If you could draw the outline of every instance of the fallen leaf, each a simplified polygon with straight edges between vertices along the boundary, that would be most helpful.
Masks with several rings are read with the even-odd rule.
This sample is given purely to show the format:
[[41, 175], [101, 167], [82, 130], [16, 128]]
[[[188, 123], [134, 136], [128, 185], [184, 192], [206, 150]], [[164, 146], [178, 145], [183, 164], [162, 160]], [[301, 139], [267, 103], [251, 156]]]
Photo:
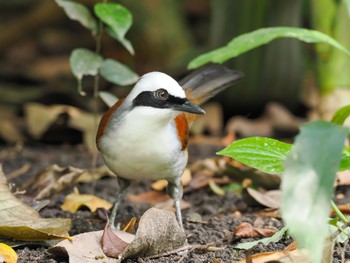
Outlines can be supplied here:
[[124, 231], [131, 234], [135, 233], [135, 226], [137, 222], [137, 218], [135, 217], [133, 217], [126, 225], [123, 229], [123, 231]]
[[214, 180], [212, 179], [210, 179], [208, 184], [209, 184], [210, 189], [216, 194], [220, 196], [224, 196], [225, 194], [225, 190], [216, 184]]
[[259, 243], [261, 242], [262, 244], [267, 245], [272, 242], [277, 242], [282, 239], [287, 230], [286, 226], [285, 228], [284, 226], [281, 230], [277, 231], [274, 235], [270, 237], [266, 237], [261, 239], [249, 242], [240, 243], [234, 247], [237, 249], [242, 249], [247, 250], [255, 246]]
[[125, 259], [130, 257], [147, 256], [157, 255], [180, 248], [186, 245], [186, 234], [180, 227], [177, 222], [174, 213], [169, 211], [152, 208], [144, 213], [140, 220], [138, 229], [136, 235], [129, 234], [123, 231], [112, 231], [116, 236], [128, 245], [121, 255], [120, 259], [111, 258], [104, 255], [100, 242], [104, 231], [97, 231], [85, 233], [75, 236], [72, 242], [65, 240], [48, 250], [52, 254], [69, 257], [69, 263], [78, 263], [82, 262], [91, 263], [100, 263], [104, 262], [109, 263], [120, 262]]
[[[52, 247], [48, 249], [48, 252], [57, 256], [67, 258], [69, 259], [68, 263], [82, 263], [80, 262], [89, 263], [115, 263], [120, 261], [118, 259], [112, 258], [107, 257], [104, 253], [101, 246], [101, 240], [103, 233], [102, 229], [99, 231], [87, 232], [74, 236], [72, 241], [65, 240]], [[114, 233], [120, 238], [127, 243], [131, 243], [134, 238], [134, 235], [121, 231], [114, 230]]]
[[276, 230], [271, 229], [259, 228], [255, 227], [249, 223], [247, 222], [242, 222], [235, 230], [234, 235], [239, 237], [246, 238], [266, 237], [269, 237], [276, 233]]
[[[174, 205], [174, 201], [172, 199], [168, 199], [162, 202], [156, 204], [152, 206], [159, 209], [164, 209], [168, 210], [175, 211]], [[181, 200], [180, 203], [180, 209], [182, 210], [187, 209], [191, 207], [191, 205], [190, 203], [183, 200]]]
[[258, 253], [253, 255], [249, 255], [244, 259], [236, 262], [239, 263], [258, 263], [275, 262], [279, 262], [292, 263], [296, 262], [301, 263], [311, 263], [311, 262], [307, 255], [302, 251], [298, 250], [296, 244], [293, 242], [282, 251], [264, 252]]
[[[152, 189], [157, 190], [155, 191], [160, 191], [164, 190], [167, 186], [168, 184], [167, 180], [161, 179], [156, 181], [151, 185]], [[181, 178], [182, 185], [185, 186], [186, 186], [191, 182], [192, 178], [190, 169], [186, 168]]]
[[111, 228], [110, 223], [109, 225], [109, 220], [107, 220], [102, 236], [101, 241], [102, 250], [106, 256], [114, 258], [119, 258], [128, 245], [128, 243], [123, 240], [116, 235]]
[[336, 186], [337, 186], [348, 185], [346, 186], [350, 185], [350, 170], [344, 170], [346, 171], [337, 172], [336, 177]]
[[4, 257], [3, 258], [2, 262], [1, 260], [0, 262], [11, 263], [16, 263], [18, 257], [16, 253], [11, 247], [6, 244], [2, 243], [0, 243], [0, 256]]
[[[349, 203], [347, 204], [337, 205], [337, 207], [345, 216], [349, 216], [350, 214], [350, 205]], [[333, 209], [331, 211], [331, 215], [332, 217], [336, 215], [336, 214]]]
[[281, 193], [281, 191], [279, 190], [274, 190], [263, 192], [258, 191], [253, 189], [254, 188], [248, 188], [246, 189], [250, 196], [254, 198], [258, 203], [270, 208], [276, 209], [280, 207]]
[[149, 192], [145, 192], [138, 194], [135, 195], [131, 194], [127, 195], [128, 202], [129, 201], [133, 203], [148, 203], [152, 205], [171, 199], [170, 198], [166, 193], [157, 191], [147, 191]]
[[86, 170], [80, 175], [76, 181], [76, 183], [88, 183], [99, 180], [100, 179], [105, 176], [112, 177], [116, 177], [116, 175], [111, 172], [105, 165], [103, 165], [96, 168]]
[[26, 189], [26, 193], [38, 200], [48, 198], [52, 196], [53, 194], [58, 193], [75, 183], [75, 182], [84, 171], [84, 170], [77, 168], [69, 166], [70, 167], [60, 167], [56, 164], [50, 166], [46, 168], [36, 176], [35, 176], [20, 187]]
[[96, 120], [95, 115], [87, 112], [85, 112], [78, 108], [72, 106], [64, 105], [53, 105], [47, 106], [39, 103], [35, 103], [27, 103], [24, 108], [25, 112], [27, 126], [30, 134], [33, 138], [37, 139], [41, 138], [44, 134], [59, 118], [63, 114], [68, 116], [67, 127], [74, 128], [82, 131], [83, 135], [84, 144], [88, 147], [90, 151], [97, 152], [95, 141], [96, 128]]
[[161, 180], [158, 180], [154, 182], [151, 184], [151, 188], [157, 191], [161, 191], [165, 189], [167, 187], [168, 183], [168, 181], [164, 179], [159, 179]]
[[71, 219], [49, 218], [41, 218], [37, 212], [32, 208], [26, 205], [13, 195], [8, 188], [8, 183], [0, 165], [0, 219], [1, 217], [0, 226], [0, 236], [6, 238], [10, 239], [35, 241], [64, 238], [70, 239], [68, 232], [71, 224]]
[[75, 188], [73, 193], [66, 196], [64, 200], [64, 202], [61, 206], [62, 211], [67, 211], [73, 213], [75, 213], [80, 207], [85, 206], [89, 208], [91, 212], [95, 212], [98, 208], [103, 208], [107, 210], [108, 210], [112, 207], [112, 203], [97, 197], [93, 195], [87, 194], [80, 194], [77, 189], [78, 188]]
[[157, 255], [168, 251], [172, 251], [186, 245], [186, 235], [179, 225], [175, 217], [174, 213], [166, 210], [162, 210], [155, 208], [151, 208], [143, 214], [140, 220], [138, 229], [134, 240], [126, 249], [122, 255], [122, 259], [125, 259], [129, 257], [136, 257], [141, 255], [146, 256]]

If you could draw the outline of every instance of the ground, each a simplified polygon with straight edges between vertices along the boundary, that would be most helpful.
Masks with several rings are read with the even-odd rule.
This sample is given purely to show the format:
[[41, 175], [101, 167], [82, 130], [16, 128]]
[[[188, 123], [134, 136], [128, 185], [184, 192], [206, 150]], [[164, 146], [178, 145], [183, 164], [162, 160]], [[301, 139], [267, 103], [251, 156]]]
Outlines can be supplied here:
[[[129, 260], [125, 262], [234, 262], [245, 257], [245, 250], [235, 250], [234, 247], [237, 243], [253, 240], [234, 237], [232, 233], [241, 222], [259, 223], [259, 227], [280, 229], [284, 226], [280, 219], [272, 217], [260, 217], [254, 213], [261, 208], [249, 207], [243, 200], [241, 196], [230, 192], [223, 196], [216, 195], [208, 187], [184, 194], [184, 200], [190, 203], [191, 207], [183, 211], [184, 225], [189, 244], [211, 245], [221, 248], [216, 251], [209, 251], [205, 249], [191, 249], [188, 253], [152, 259], [139, 259]], [[19, 184], [20, 180], [30, 177], [51, 164], [57, 164], [61, 166], [73, 166], [83, 168], [91, 168], [91, 158], [81, 146], [53, 146], [37, 145], [19, 149], [4, 147], [0, 149], [0, 160], [3, 164], [5, 175], [29, 163], [31, 168], [26, 174], [17, 178], [14, 182]], [[63, 192], [52, 197], [49, 204], [40, 211], [42, 217], [69, 217], [73, 220], [70, 234], [74, 235], [85, 232], [103, 229], [105, 223], [98, 212], [92, 213], [85, 209], [79, 211], [75, 214], [64, 212], [59, 208], [65, 196], [73, 191], [73, 184]], [[92, 194], [113, 202], [118, 191], [118, 185], [115, 178], [106, 177], [96, 182], [76, 185], [80, 192]], [[19, 258], [19, 262], [53, 262], [68, 262], [64, 259], [57, 258], [47, 252], [47, 247], [40, 245], [23, 245], [15, 248]], [[135, 216], [140, 216], [150, 205], [124, 202], [120, 210], [117, 220], [124, 222]], [[293, 241], [287, 237], [278, 242], [265, 246], [260, 244], [248, 252], [251, 254], [266, 251], [282, 250]], [[149, 182], [142, 182], [133, 184], [128, 193], [140, 193], [149, 189]], [[190, 222], [187, 218], [193, 212], [199, 213], [205, 223]], [[342, 250], [337, 246], [333, 262], [340, 262]], [[350, 248], [348, 244], [344, 251], [346, 257], [350, 259]], [[103, 163], [100, 159], [97, 163]]]

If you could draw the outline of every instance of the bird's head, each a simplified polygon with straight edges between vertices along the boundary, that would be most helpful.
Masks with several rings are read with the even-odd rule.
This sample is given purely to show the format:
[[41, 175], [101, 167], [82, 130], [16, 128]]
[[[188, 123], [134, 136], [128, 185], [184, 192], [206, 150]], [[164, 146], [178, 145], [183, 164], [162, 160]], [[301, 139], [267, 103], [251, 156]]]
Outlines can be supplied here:
[[153, 111], [156, 114], [160, 112], [166, 113], [165, 112], [178, 114], [178, 112], [185, 112], [197, 114], [204, 114], [205, 112], [203, 109], [189, 101], [186, 97], [184, 90], [176, 81], [165, 73], [157, 72], [152, 72], [142, 76], [137, 83], [126, 99], [131, 104], [134, 109], [139, 108], [151, 112]]

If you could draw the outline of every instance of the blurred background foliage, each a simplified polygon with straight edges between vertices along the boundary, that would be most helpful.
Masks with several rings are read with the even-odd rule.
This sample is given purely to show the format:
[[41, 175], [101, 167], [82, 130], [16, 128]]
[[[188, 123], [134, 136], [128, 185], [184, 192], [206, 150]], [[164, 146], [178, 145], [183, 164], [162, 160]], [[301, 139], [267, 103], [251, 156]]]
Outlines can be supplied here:
[[[130, 55], [120, 44], [106, 36], [102, 38], [102, 56], [116, 59], [127, 65], [140, 75], [155, 70], [166, 72], [178, 80], [187, 74], [186, 68], [189, 61], [198, 55], [223, 45], [236, 36], [262, 27], [279, 26], [291, 26], [317, 29], [334, 37], [346, 47], [350, 46], [349, 34], [345, 31], [349, 24], [349, 15], [341, 1], [329, 0], [316, 1], [302, 0], [188, 0], [122, 0], [117, 2], [128, 8], [133, 15], [134, 22], [127, 36], [135, 48], [135, 56]], [[76, 22], [68, 19], [61, 8], [53, 1], [11, 0], [13, 1], [0, 1], [0, 130], [5, 127], [8, 133], [16, 129], [9, 128], [5, 120], [18, 121], [25, 113], [25, 105], [29, 102], [38, 102], [49, 105], [54, 104], [63, 104], [72, 105], [90, 113], [93, 108], [93, 79], [88, 77], [84, 81], [84, 88], [89, 96], [83, 97], [78, 95], [75, 81], [69, 66], [69, 55], [74, 48], [81, 47], [95, 50], [95, 41], [91, 33]], [[344, 54], [337, 53], [328, 47], [318, 46], [317, 52], [323, 52], [322, 64], [313, 47], [292, 39], [282, 39], [256, 49], [228, 62], [228, 66], [245, 72], [245, 78], [237, 85], [216, 98], [223, 106], [226, 119], [239, 114], [252, 118], [260, 115], [267, 103], [272, 101], [281, 103], [295, 114], [305, 116], [310, 108], [316, 108], [320, 100], [315, 87], [326, 83], [324, 90], [331, 90], [330, 86], [339, 86], [336, 82], [345, 73], [339, 73], [340, 68], [349, 66], [349, 58], [344, 59], [334, 68], [329, 62], [335, 55], [344, 58]], [[100, 90], [107, 90], [119, 96], [126, 95], [130, 88], [117, 87], [101, 80]], [[317, 73], [325, 76], [324, 72], [333, 72], [333, 83], [327, 76], [327, 81], [317, 77]], [[88, 0], [76, 0], [90, 7], [98, 1]], [[341, 86], [350, 87], [348, 77], [344, 77]], [[328, 22], [321, 20], [327, 9]], [[100, 111], [107, 107], [100, 103]], [[61, 120], [64, 124], [66, 116], [62, 115]]]

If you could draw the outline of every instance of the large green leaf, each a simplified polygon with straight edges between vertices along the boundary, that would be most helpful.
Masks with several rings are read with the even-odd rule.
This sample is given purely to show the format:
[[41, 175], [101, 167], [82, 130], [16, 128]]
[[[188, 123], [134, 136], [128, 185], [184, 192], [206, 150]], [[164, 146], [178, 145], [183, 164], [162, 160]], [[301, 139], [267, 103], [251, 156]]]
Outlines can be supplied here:
[[222, 63], [230, 59], [238, 56], [260, 46], [279, 38], [295, 38], [308, 43], [317, 43], [319, 42], [326, 43], [342, 51], [350, 56], [350, 51], [348, 50], [335, 40], [327, 35], [318, 31], [301, 28], [285, 27], [275, 27], [271, 28], [264, 28], [240, 35], [232, 40], [225, 46], [199, 56], [191, 61], [188, 66], [189, 69], [197, 68], [209, 62]]
[[70, 65], [73, 73], [76, 78], [77, 78], [78, 82], [78, 90], [82, 95], [86, 94], [82, 91], [82, 78], [87, 75], [96, 76], [103, 60], [103, 58], [98, 54], [89, 50], [81, 48], [77, 48], [79, 49], [74, 49], [70, 57]]
[[101, 76], [107, 80], [113, 83], [118, 85], [125, 86], [130, 85], [134, 83], [138, 80], [139, 76], [125, 65], [115, 60], [111, 59], [107, 59], [103, 61], [99, 70]]
[[90, 12], [88, 8], [83, 5], [79, 3], [74, 2], [65, 0], [55, 0], [58, 5], [63, 8], [63, 9], [67, 15], [70, 19], [78, 21], [79, 23], [88, 29], [95, 35], [97, 32], [97, 27], [98, 29], [97, 23], [95, 19]]
[[226, 148], [216, 154], [228, 156], [237, 160], [243, 163], [248, 166], [255, 168], [267, 173], [275, 174], [282, 173], [284, 169], [282, 164], [291, 148], [291, 144], [284, 143], [274, 139], [261, 137], [251, 137], [236, 141]]
[[282, 216], [291, 235], [297, 242], [301, 248], [306, 249], [314, 262], [321, 262], [322, 252], [327, 231], [327, 224], [330, 207], [330, 202], [333, 192], [333, 187], [336, 171], [338, 170], [345, 139], [349, 133], [348, 129], [334, 124], [322, 121], [316, 121], [302, 126], [300, 134], [298, 135], [285, 163], [285, 171], [282, 182]]
[[95, 13], [105, 24], [109, 26], [109, 30], [107, 31], [111, 36], [115, 38], [132, 54], [134, 54], [134, 51], [129, 41], [125, 39], [125, 35], [127, 31], [128, 31], [132, 24], [132, 14], [123, 6], [119, 4], [113, 3], [97, 3], [94, 8]]

